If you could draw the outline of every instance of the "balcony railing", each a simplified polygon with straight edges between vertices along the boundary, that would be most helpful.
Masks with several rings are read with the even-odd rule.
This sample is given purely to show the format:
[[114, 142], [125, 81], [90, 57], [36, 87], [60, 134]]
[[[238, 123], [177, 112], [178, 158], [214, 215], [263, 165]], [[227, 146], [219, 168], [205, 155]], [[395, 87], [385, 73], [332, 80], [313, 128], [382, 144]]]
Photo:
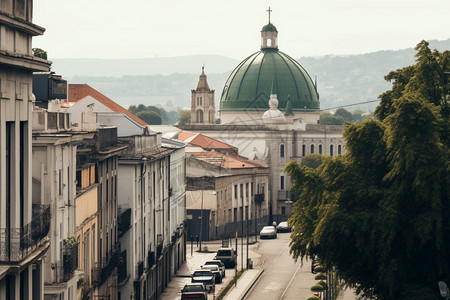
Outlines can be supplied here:
[[118, 224], [118, 234], [120, 238], [124, 233], [128, 231], [129, 228], [131, 228], [131, 209], [127, 209], [121, 214], [120, 215], [117, 220]]
[[76, 242], [72, 244], [64, 244], [63, 249], [62, 261], [58, 262], [55, 269], [56, 275], [56, 279], [55, 277], [57, 283], [61, 283], [66, 282], [72, 278], [76, 269], [78, 268], [78, 255], [79, 243]]
[[162, 234], [158, 234], [157, 237], [157, 259], [161, 256], [163, 247], [163, 238]]
[[136, 269], [136, 278], [140, 278], [142, 276], [144, 269], [144, 263], [143, 261], [139, 261], [137, 264]]
[[255, 194], [254, 197], [255, 201], [257, 204], [261, 204], [264, 200], [264, 194]]
[[290, 197], [290, 193], [289, 191], [279, 190], [278, 193], [278, 200], [290, 201], [291, 200]]
[[113, 274], [114, 269], [119, 266], [120, 248], [120, 243], [116, 243], [111, 250], [107, 253], [107, 257], [102, 259], [101, 268], [97, 263], [92, 269], [92, 273], [93, 283], [96, 287], [102, 284]]
[[33, 204], [32, 221], [21, 228], [0, 228], [0, 262], [19, 262], [29, 255], [39, 246], [41, 241], [47, 236], [50, 226], [50, 205], [37, 205]]

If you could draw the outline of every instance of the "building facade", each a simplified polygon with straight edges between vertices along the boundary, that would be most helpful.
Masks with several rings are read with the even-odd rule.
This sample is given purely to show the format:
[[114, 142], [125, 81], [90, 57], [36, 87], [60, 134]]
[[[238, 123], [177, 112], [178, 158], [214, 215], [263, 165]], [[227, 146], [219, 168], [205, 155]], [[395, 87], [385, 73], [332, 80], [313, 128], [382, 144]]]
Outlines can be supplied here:
[[51, 63], [45, 59], [33, 56], [32, 49], [32, 37], [43, 34], [45, 29], [32, 23], [33, 1], [5, 0], [0, 3], [0, 30], [1, 34], [0, 43], [0, 299], [42, 299], [44, 289], [42, 260], [49, 247], [48, 233], [50, 228], [50, 207], [42, 197], [33, 200], [32, 193], [32, 115], [33, 108], [32, 85], [32, 71], [48, 71]]
[[214, 90], [210, 89], [207, 81], [207, 77], [204, 72], [204, 68], [203, 66], [201, 75], [200, 75], [198, 84], [196, 89], [191, 91], [191, 124], [215, 124], [215, 107]]
[[203, 134], [238, 148], [239, 155], [251, 160], [262, 160], [269, 166], [270, 174], [268, 192], [268, 223], [284, 221], [290, 216], [295, 196], [290, 194], [291, 178], [283, 172], [284, 166], [291, 160], [301, 161], [304, 156], [314, 153], [333, 156], [345, 154], [343, 126], [319, 125], [320, 109], [319, 95], [314, 83], [305, 69], [294, 59], [279, 50], [278, 35], [277, 28], [270, 22], [261, 29], [261, 49], [243, 60], [231, 73], [222, 91], [219, 108], [220, 124], [209, 126], [193, 123], [187, 126], [180, 126], [181, 129]]

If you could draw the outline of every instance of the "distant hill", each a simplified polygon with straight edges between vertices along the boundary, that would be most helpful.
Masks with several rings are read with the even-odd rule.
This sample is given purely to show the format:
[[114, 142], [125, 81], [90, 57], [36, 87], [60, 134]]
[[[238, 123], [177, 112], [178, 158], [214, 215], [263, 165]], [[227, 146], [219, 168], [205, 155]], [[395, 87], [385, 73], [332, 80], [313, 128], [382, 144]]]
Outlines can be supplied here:
[[[215, 100], [219, 101], [224, 84], [231, 72], [237, 65], [239, 61], [221, 56], [205, 55], [167, 58], [103, 60], [99, 59], [54, 59], [52, 70], [61, 75], [71, 83], [87, 83], [123, 106], [142, 104], [149, 105], [161, 104], [170, 110], [171, 106], [182, 107], [190, 106], [191, 90], [196, 88], [201, 69], [204, 64], [210, 88], [215, 90]], [[366, 54], [342, 56], [329, 55], [318, 57], [302, 57], [297, 60], [306, 69], [313, 80], [317, 77], [318, 87], [322, 109], [374, 100], [383, 92], [390, 88], [390, 84], [384, 80], [384, 76], [390, 71], [414, 64], [416, 50], [410, 49], [381, 51]], [[443, 41], [430, 41], [430, 48], [442, 51], [450, 49], [450, 39]], [[348, 110], [361, 109], [367, 111], [373, 111], [377, 103], [347, 107]]]

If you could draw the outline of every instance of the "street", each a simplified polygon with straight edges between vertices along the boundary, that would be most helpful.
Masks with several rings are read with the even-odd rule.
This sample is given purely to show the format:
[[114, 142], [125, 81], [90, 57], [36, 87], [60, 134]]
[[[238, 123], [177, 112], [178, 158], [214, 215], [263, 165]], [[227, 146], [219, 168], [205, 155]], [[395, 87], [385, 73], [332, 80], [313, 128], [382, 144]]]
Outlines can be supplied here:
[[312, 295], [310, 288], [318, 280], [314, 280], [314, 276], [311, 272], [310, 261], [305, 261], [302, 266], [300, 260], [296, 263], [290, 255], [289, 252], [290, 233], [279, 233], [277, 239], [271, 240], [261, 240], [258, 248], [258, 252], [261, 256], [260, 263], [257, 267], [265, 270], [263, 274], [252, 290], [249, 294], [246, 299], [252, 300], [267, 299], [305, 299]]

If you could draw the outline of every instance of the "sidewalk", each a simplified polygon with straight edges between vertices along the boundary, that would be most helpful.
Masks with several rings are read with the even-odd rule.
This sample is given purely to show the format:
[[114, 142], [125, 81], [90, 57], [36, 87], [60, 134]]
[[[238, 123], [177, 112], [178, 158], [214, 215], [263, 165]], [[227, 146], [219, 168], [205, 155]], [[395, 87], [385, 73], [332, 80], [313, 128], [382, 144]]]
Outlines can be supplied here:
[[224, 299], [227, 300], [240, 300], [244, 298], [265, 270], [251, 269], [244, 272], [244, 273], [239, 280], [238, 279], [237, 286], [233, 284], [233, 288], [229, 291]]

